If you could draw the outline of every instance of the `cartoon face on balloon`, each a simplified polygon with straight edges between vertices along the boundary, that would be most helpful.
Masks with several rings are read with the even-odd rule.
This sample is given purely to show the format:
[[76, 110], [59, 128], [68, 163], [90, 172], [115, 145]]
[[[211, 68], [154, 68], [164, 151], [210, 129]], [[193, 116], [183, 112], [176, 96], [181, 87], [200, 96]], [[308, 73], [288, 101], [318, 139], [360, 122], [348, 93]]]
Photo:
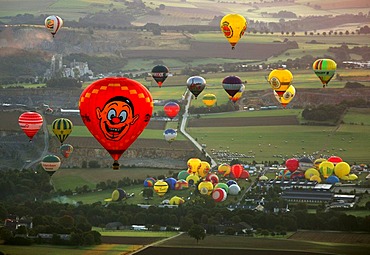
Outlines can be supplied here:
[[121, 139], [128, 131], [131, 125], [133, 125], [140, 115], [134, 115], [134, 106], [128, 98], [118, 96], [111, 99], [105, 104], [103, 110], [98, 107], [96, 109], [97, 117], [100, 121], [100, 128], [104, 135], [107, 139], [116, 141]]

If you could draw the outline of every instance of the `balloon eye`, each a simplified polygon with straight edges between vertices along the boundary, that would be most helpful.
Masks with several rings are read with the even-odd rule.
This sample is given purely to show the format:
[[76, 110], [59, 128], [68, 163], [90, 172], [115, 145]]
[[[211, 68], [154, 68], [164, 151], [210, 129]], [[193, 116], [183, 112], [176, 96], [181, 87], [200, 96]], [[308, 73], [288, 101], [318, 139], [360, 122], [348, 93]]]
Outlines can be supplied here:
[[270, 83], [272, 87], [278, 89], [276, 88], [280, 88], [280, 82], [278, 78], [274, 77], [272, 79], [271, 77]]
[[127, 112], [125, 111], [123, 111], [119, 114], [120, 122], [122, 122], [126, 121], [127, 117]]
[[115, 116], [116, 118], [116, 111], [114, 109], [110, 109], [107, 115], [108, 120], [112, 120]]

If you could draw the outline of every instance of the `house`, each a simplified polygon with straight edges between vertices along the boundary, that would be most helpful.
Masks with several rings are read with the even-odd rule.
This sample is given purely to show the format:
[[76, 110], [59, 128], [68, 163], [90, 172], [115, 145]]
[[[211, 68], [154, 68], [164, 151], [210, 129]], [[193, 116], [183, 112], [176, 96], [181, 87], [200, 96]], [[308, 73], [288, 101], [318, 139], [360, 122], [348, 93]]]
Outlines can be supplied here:
[[139, 231], [146, 231], [149, 229], [143, 225], [132, 225], [130, 229], [132, 230]]

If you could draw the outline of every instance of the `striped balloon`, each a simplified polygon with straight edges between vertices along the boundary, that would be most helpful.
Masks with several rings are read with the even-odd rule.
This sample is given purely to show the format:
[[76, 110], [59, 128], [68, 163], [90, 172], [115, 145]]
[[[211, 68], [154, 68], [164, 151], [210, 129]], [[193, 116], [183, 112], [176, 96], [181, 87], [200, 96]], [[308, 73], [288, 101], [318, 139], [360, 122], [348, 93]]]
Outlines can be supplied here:
[[323, 87], [326, 87], [327, 85], [334, 75], [335, 74], [337, 65], [336, 62], [331, 59], [317, 59], [313, 64], [313, 70], [320, 80], [321, 80]]
[[242, 81], [241, 80], [238, 76], [228, 76], [224, 78], [222, 82], [222, 85], [224, 89], [228, 94], [228, 95], [232, 97], [237, 93], [239, 92], [243, 85]]
[[45, 26], [50, 32], [53, 36], [54, 38], [54, 36], [63, 25], [63, 21], [59, 16], [51, 15], [46, 18], [44, 22], [45, 24]]
[[29, 137], [30, 141], [32, 140], [32, 139], [39, 130], [41, 127], [43, 123], [43, 119], [41, 115], [39, 113], [35, 112], [26, 112], [22, 114], [19, 117], [18, 121], [19, 125], [25, 134]]
[[71, 121], [69, 119], [65, 118], [57, 118], [59, 119], [55, 119], [52, 124], [52, 130], [53, 132], [60, 142], [62, 144], [70, 134], [72, 131], [73, 125]]

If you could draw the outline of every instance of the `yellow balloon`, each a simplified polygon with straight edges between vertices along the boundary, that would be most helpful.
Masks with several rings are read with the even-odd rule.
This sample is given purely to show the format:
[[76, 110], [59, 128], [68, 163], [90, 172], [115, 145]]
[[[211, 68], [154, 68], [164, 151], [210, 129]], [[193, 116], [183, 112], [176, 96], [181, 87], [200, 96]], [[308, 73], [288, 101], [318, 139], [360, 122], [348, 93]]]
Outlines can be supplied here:
[[312, 175], [310, 179], [310, 181], [318, 181], [316, 182], [321, 183], [322, 180], [321, 180], [320, 176], [314, 175]]
[[230, 174], [231, 170], [231, 166], [225, 163], [224, 163], [220, 165], [219, 164], [218, 171], [218, 172], [224, 176], [226, 176]]
[[205, 94], [202, 99], [203, 103], [208, 107], [212, 107], [217, 101], [217, 97], [213, 94]]
[[334, 173], [334, 167], [335, 167], [333, 163], [329, 161], [323, 161], [319, 166], [319, 170], [321, 174], [322, 174], [324, 178], [327, 178]]
[[200, 177], [196, 174], [190, 174], [186, 179], [186, 183], [187, 181], [189, 185], [193, 185], [197, 183], [200, 179]]
[[71, 133], [73, 128], [73, 124], [72, 123], [69, 119], [65, 118], [57, 118], [59, 119], [55, 119], [52, 123], [52, 130], [56, 137], [57, 137], [61, 144], [63, 144], [63, 143]]
[[199, 169], [201, 166], [201, 160], [198, 158], [192, 158], [187, 161], [188, 168], [188, 172], [193, 174], [197, 174]]
[[305, 173], [305, 178], [308, 180], [310, 180], [312, 176], [320, 176], [320, 173], [314, 168], [310, 168], [306, 170]]
[[166, 182], [162, 180], [158, 180], [154, 185], [153, 188], [156, 193], [160, 196], [164, 196], [168, 189], [168, 185], [167, 182]]
[[179, 205], [184, 203], [186, 201], [182, 198], [177, 196], [175, 196], [171, 198], [169, 202], [170, 205]]
[[198, 171], [198, 176], [200, 176], [202, 178], [206, 176], [209, 172], [211, 168], [210, 164], [206, 161], [201, 161], [201, 166]]
[[202, 182], [198, 185], [198, 189], [201, 194], [204, 195], [209, 195], [211, 194], [213, 190], [213, 186], [212, 182], [208, 181], [204, 181]]
[[349, 180], [354, 181], [352, 180], [357, 180], [358, 178], [359, 177], [355, 174], [349, 174], [348, 176]]
[[292, 85], [291, 84], [285, 92], [284, 92], [282, 96], [279, 96], [277, 92], [275, 90], [273, 91], [274, 93], [275, 98], [279, 101], [284, 108], [291, 102], [294, 97], [296, 93], [295, 87]]
[[344, 162], [340, 162], [336, 164], [334, 170], [335, 175], [341, 179], [345, 176], [349, 174], [350, 172], [350, 167], [348, 163]]
[[280, 97], [282, 97], [284, 93], [291, 85], [292, 81], [293, 81], [293, 77], [292, 73], [288, 70], [283, 68], [279, 68], [271, 71], [268, 77], [268, 81], [272, 88], [278, 95]]
[[319, 158], [315, 160], [314, 162], [314, 166], [318, 171], [319, 169], [319, 167], [322, 162], [327, 161], [327, 159], [323, 158]]
[[231, 45], [234, 50], [235, 46], [243, 35], [247, 28], [247, 22], [245, 18], [242, 15], [238, 14], [226, 14], [222, 19], [220, 23], [220, 28], [224, 35], [227, 39]]

